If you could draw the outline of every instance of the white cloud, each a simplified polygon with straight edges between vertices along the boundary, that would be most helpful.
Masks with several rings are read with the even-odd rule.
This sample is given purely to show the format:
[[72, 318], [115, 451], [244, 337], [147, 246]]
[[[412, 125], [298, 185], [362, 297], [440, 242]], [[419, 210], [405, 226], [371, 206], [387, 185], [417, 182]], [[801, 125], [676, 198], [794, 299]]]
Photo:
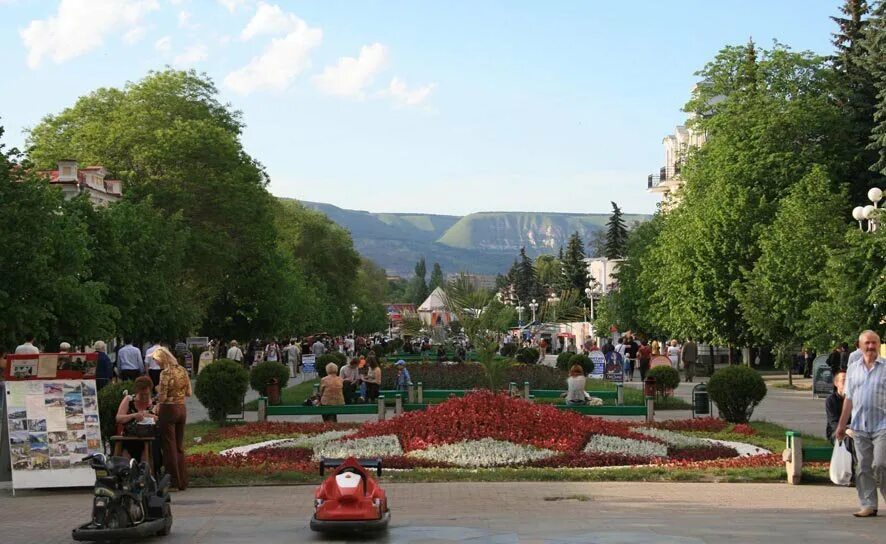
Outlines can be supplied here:
[[334, 95], [362, 99], [364, 95], [363, 89], [371, 83], [375, 76], [384, 66], [387, 60], [387, 49], [379, 43], [361, 47], [358, 58], [348, 57], [339, 58], [335, 65], [326, 67], [323, 73], [313, 78], [314, 85], [323, 92]]
[[218, 3], [225, 7], [228, 11], [232, 13], [242, 6], [246, 6], [248, 4], [248, 0], [218, 0]]
[[208, 58], [208, 47], [204, 44], [197, 44], [188, 48], [182, 53], [176, 56], [173, 60], [173, 64], [179, 67], [186, 67], [205, 60]]
[[295, 26], [285, 37], [274, 39], [259, 56], [253, 57], [247, 65], [225, 76], [225, 84], [237, 93], [245, 94], [264, 89], [278, 91], [286, 89], [298, 75], [310, 67], [309, 53], [322, 42], [322, 30], [318, 28], [310, 28], [302, 19], [295, 18], [296, 22]]
[[55, 15], [42, 20], [32, 20], [26, 28], [20, 31], [21, 38], [28, 51], [27, 63], [30, 68], [35, 69], [39, 67], [46, 56], [56, 63], [61, 63], [86, 53], [102, 45], [106, 35], [123, 33], [127, 29], [139, 26], [146, 14], [159, 8], [157, 0], [62, 0]]
[[391, 97], [402, 105], [409, 106], [416, 106], [422, 104], [430, 95], [436, 87], [436, 83], [432, 83], [427, 85], [411, 89], [409, 89], [404, 81], [398, 77], [394, 77], [391, 81], [388, 90], [383, 93]]
[[178, 13], [178, 27], [184, 29], [193, 29], [198, 26], [191, 21], [192, 17], [192, 14], [185, 10], [183, 10]]
[[170, 51], [172, 47], [172, 38], [169, 36], [164, 36], [156, 41], [154, 45], [155, 50], [160, 52], [165, 53]]
[[278, 35], [287, 33], [297, 28], [302, 21], [292, 13], [285, 12], [277, 5], [271, 5], [261, 1], [258, 6], [257, 11], [241, 33], [241, 39], [245, 41], [257, 36], [264, 35]]
[[128, 45], [132, 45], [137, 43], [141, 41], [145, 36], [147, 31], [147, 27], [143, 26], [133, 28], [123, 35], [123, 41]]

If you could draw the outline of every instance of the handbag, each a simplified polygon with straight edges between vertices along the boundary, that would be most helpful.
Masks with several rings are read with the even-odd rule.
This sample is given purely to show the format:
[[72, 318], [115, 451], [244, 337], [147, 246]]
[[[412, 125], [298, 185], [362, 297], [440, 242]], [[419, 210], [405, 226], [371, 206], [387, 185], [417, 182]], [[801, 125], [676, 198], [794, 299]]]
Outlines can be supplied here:
[[852, 475], [852, 457], [845, 440], [836, 442], [833, 451], [829, 469], [831, 482], [836, 485], [845, 486], [850, 486]]

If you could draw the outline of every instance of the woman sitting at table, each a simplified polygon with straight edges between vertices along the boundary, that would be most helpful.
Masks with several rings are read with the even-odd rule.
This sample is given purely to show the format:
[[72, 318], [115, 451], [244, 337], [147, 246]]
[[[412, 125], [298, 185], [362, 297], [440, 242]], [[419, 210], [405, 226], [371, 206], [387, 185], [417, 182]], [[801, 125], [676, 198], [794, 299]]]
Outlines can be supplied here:
[[[118, 408], [116, 419], [119, 434], [125, 436], [156, 436], [156, 405], [151, 395], [153, 384], [150, 378], [146, 376], [140, 376], [134, 382], [134, 394], [124, 396]], [[142, 441], [123, 441], [124, 453], [138, 462], [141, 460], [144, 445]], [[148, 425], [150, 421], [150, 429], [140, 432], [136, 425]]]

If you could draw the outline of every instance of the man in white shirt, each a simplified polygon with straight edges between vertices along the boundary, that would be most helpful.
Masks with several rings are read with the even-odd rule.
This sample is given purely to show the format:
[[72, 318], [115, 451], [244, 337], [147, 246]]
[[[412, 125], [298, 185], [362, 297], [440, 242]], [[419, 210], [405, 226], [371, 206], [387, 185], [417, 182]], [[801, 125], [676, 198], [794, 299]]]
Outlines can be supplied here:
[[322, 341], [318, 338], [312, 346], [311, 350], [314, 355], [318, 357], [326, 353], [326, 348]]
[[240, 349], [236, 340], [232, 340], [230, 343], [230, 347], [227, 352], [226, 358], [234, 361], [242, 363], [243, 359], [243, 353], [241, 349]]
[[160, 346], [160, 340], [154, 340], [152, 344], [145, 352], [144, 364], [147, 368], [149, 377], [150, 377], [155, 388], [159, 385], [161, 369], [158, 363], [153, 359], [153, 354]]
[[117, 358], [117, 365], [119, 369], [123, 380], [134, 380], [145, 373], [145, 367], [142, 355], [141, 350], [134, 346], [130, 340], [118, 351]]
[[22, 344], [16, 347], [15, 352], [16, 355], [23, 354], [40, 354], [40, 349], [33, 345], [35, 338], [34, 334], [27, 334], [25, 337], [25, 342]]
[[301, 348], [296, 338], [292, 338], [289, 343], [284, 349], [285, 354], [294, 374], [298, 372], [299, 360], [301, 353]]

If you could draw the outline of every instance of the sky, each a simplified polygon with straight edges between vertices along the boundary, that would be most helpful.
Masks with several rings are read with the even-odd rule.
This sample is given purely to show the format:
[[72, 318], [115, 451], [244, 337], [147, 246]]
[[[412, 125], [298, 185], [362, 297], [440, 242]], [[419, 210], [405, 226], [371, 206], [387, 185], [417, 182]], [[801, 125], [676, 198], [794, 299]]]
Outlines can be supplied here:
[[218, 86], [222, 100], [243, 113], [245, 149], [268, 169], [272, 194], [375, 212], [414, 212], [458, 215], [481, 211], [609, 212], [613, 200], [629, 213], [652, 213], [660, 197], [646, 191], [646, 177], [664, 164], [663, 138], [686, 119], [681, 109], [697, 79], [694, 74], [724, 46], [746, 43], [749, 38], [765, 48], [775, 39], [796, 49], [828, 54], [839, 0], [637, 0], [633, 2], [544, 0], [347, 0], [0, 0], [0, 58], [6, 74], [0, 88], [0, 124], [6, 128], [5, 144], [23, 146], [27, 130], [47, 114], [59, 112], [98, 87], [120, 87], [166, 66], [206, 72]]

